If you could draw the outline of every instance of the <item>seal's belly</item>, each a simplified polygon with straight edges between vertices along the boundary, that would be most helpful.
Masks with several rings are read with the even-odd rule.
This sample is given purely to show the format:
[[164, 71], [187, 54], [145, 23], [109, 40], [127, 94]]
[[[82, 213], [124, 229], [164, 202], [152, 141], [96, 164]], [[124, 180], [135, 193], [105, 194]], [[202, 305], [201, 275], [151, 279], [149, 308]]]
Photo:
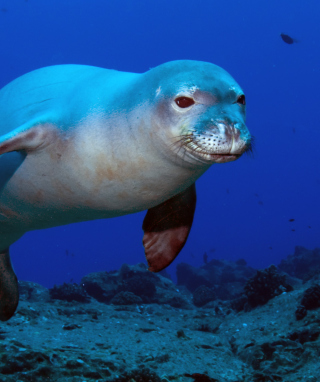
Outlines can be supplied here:
[[[79, 158], [65, 161], [59, 156], [52, 157], [47, 150], [33, 154], [29, 154], [21, 165], [3, 188], [0, 198], [0, 222], [2, 227], [6, 225], [23, 230], [29, 230], [43, 228], [89, 220], [113, 217], [145, 210], [158, 204], [177, 193], [177, 187], [169, 178], [167, 182], [157, 174], [145, 169], [143, 162], [124, 161], [106, 162], [105, 158], [101, 158], [101, 162], [85, 160], [82, 164]], [[181, 187], [181, 183], [177, 182], [178, 188]]]

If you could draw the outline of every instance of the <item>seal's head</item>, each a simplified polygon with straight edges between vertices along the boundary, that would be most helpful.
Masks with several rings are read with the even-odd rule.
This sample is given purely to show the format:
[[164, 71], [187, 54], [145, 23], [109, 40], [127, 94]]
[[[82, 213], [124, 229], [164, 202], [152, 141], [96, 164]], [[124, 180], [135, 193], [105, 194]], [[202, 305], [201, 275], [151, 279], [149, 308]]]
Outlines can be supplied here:
[[174, 153], [172, 157], [189, 165], [199, 165], [228, 162], [237, 159], [246, 151], [251, 150], [251, 136], [245, 124], [246, 105], [244, 92], [233, 78], [221, 68], [210, 63], [186, 60], [166, 63], [151, 70], [144, 75], [153, 94], [149, 94], [155, 109], [153, 115], [152, 125], [163, 144], [167, 155]]

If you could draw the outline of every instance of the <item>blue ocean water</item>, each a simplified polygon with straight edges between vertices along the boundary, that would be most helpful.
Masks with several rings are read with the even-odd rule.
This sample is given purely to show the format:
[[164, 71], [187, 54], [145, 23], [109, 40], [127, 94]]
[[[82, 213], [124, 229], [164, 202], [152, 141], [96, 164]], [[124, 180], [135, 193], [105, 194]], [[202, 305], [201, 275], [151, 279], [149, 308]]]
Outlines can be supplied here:
[[[171, 60], [188, 59], [212, 62], [226, 69], [244, 89], [247, 99], [247, 124], [255, 139], [254, 157], [244, 156], [235, 162], [215, 165], [197, 181], [198, 202], [193, 227], [186, 245], [168, 271], [174, 276], [176, 264], [183, 261], [195, 265], [202, 265], [204, 252], [211, 258], [235, 260], [244, 257], [250, 265], [259, 268], [278, 263], [299, 245], [309, 248], [319, 247], [320, 168], [319, 153], [320, 130], [318, 125], [320, 41], [319, 19], [320, 3], [314, 0], [305, 3], [285, 0], [265, 2], [228, 0], [224, 1], [134, 1], [75, 0], [47, 2], [40, 0], [0, 0], [1, 71], [0, 86], [27, 72], [44, 66], [70, 63], [91, 65], [131, 72], [145, 72], [150, 68]], [[131, 264], [144, 261], [141, 227], [144, 213], [109, 220], [89, 222], [28, 233], [11, 247], [13, 264], [19, 279], [37, 282], [47, 287], [67, 281], [79, 281], [87, 272], [117, 269], [125, 262]], [[298, 43], [288, 45], [281, 40], [280, 33], [285, 33], [297, 39]]]

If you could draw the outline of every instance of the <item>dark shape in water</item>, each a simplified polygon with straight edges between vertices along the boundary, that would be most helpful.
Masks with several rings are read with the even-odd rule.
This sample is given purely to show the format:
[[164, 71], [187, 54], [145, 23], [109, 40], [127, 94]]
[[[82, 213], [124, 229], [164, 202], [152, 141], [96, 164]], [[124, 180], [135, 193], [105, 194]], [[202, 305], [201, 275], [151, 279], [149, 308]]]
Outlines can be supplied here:
[[288, 220], [290, 221], [288, 222], [292, 222], [296, 220], [292, 218]]
[[203, 254], [203, 260], [206, 265], [208, 262], [208, 256], [206, 252]]
[[296, 230], [294, 229], [290, 230], [294, 232]]
[[282, 39], [285, 43], [290, 44], [296, 43], [299, 42], [288, 35], [281, 33], [280, 35]]

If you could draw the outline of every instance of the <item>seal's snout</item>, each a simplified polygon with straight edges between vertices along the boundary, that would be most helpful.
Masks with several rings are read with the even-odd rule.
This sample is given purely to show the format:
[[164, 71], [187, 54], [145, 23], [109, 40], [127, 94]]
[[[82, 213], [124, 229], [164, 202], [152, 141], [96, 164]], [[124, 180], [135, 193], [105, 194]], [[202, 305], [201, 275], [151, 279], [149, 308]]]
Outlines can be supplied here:
[[[222, 127], [220, 127], [221, 131], [221, 135], [226, 137], [226, 141], [230, 144], [230, 149], [229, 154], [232, 154], [239, 155], [243, 153], [245, 149], [246, 143], [246, 141], [241, 138], [241, 132], [242, 124], [237, 123], [235, 124], [225, 124], [224, 123]], [[223, 124], [218, 124], [221, 125]]]
[[210, 126], [203, 131], [194, 131], [189, 135], [187, 140], [185, 141], [187, 149], [192, 150], [193, 155], [199, 159], [211, 162], [222, 163], [232, 161], [240, 157], [247, 149], [251, 139], [250, 134], [244, 123], [240, 122], [215, 121], [215, 123], [211, 120]]

